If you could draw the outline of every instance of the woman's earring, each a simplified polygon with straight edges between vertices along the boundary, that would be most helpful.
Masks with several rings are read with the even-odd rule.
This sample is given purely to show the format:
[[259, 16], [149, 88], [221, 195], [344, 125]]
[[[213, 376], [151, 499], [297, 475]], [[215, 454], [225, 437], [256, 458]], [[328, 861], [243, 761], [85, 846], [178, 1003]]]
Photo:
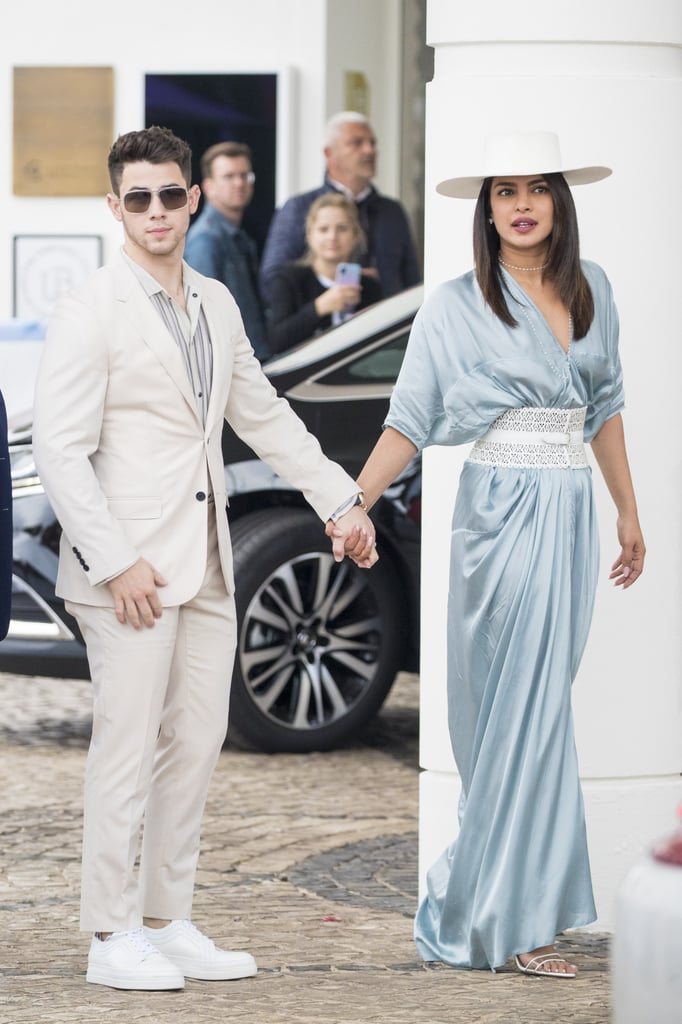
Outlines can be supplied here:
[[489, 225], [492, 225], [493, 223], [493, 218], [491, 217], [489, 217], [488, 220]]

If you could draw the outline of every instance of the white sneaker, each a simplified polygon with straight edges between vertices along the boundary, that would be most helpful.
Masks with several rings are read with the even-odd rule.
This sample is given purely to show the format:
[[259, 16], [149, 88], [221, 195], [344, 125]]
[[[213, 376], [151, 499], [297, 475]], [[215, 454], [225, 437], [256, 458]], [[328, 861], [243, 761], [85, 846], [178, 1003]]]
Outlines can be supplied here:
[[216, 947], [214, 942], [197, 929], [189, 920], [173, 920], [170, 924], [162, 928], [144, 928], [145, 937], [187, 978], [203, 980], [232, 980], [254, 976], [257, 972], [256, 960], [248, 953], [222, 950]]
[[93, 937], [88, 957], [87, 982], [104, 985], [118, 989], [143, 990], [172, 990], [184, 988], [184, 974], [164, 956], [147, 939], [141, 927], [133, 931], [115, 932], [105, 940]]

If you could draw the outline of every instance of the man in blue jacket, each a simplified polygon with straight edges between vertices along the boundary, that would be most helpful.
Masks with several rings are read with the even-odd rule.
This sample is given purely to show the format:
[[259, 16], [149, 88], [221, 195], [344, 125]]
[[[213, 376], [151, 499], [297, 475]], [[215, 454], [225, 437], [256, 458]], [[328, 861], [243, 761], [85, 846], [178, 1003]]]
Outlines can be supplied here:
[[364, 115], [351, 111], [343, 111], [333, 116], [328, 123], [324, 151], [327, 167], [324, 184], [319, 188], [292, 197], [276, 212], [270, 227], [261, 264], [261, 291], [267, 301], [272, 272], [282, 264], [300, 258], [305, 250], [305, 221], [312, 202], [323, 193], [334, 190], [343, 193], [356, 202], [361, 225], [367, 238], [367, 250], [362, 260], [364, 266], [373, 270], [379, 280], [383, 296], [387, 297], [419, 283], [421, 276], [415, 248], [406, 214], [400, 203], [379, 193], [372, 183], [376, 169], [377, 143], [369, 121]]
[[247, 335], [257, 356], [262, 362], [269, 354], [263, 307], [258, 284], [258, 257], [256, 243], [242, 228], [244, 213], [253, 196], [255, 179], [249, 146], [240, 142], [224, 141], [211, 146], [201, 157], [202, 189], [205, 199], [203, 210], [191, 226], [186, 241], [184, 258], [191, 267], [204, 275], [221, 281], [231, 293], [239, 308]]
[[8, 448], [6, 411], [2, 395], [0, 392], [0, 640], [6, 636], [9, 624], [11, 601], [12, 547], [12, 506], [11, 479]]

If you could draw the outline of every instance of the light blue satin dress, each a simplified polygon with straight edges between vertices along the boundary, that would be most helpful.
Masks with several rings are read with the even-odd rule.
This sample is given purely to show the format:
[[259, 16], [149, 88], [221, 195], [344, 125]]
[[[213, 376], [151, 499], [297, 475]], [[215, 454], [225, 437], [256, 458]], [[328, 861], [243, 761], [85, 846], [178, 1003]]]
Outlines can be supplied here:
[[[415, 917], [415, 939], [420, 956], [464, 968], [495, 969], [513, 955], [553, 943], [561, 930], [586, 925], [595, 917], [569, 692], [588, 636], [598, 572], [598, 538], [589, 468], [517, 468], [466, 462], [461, 475], [453, 517], [448, 619], [448, 695], [450, 736], [462, 786], [459, 835], [428, 873], [428, 892]], [[597, 264], [582, 262], [594, 296], [596, 316], [588, 333], [565, 353], [534, 303], [505, 271], [508, 305], [519, 326], [511, 329], [496, 318], [484, 302], [473, 272], [438, 287], [418, 313], [386, 422], [422, 448], [431, 444], [456, 445], [482, 437], [498, 417], [513, 408], [587, 409], [584, 436], [588, 442], [623, 405], [622, 376], [618, 352], [618, 320], [608, 280]]]

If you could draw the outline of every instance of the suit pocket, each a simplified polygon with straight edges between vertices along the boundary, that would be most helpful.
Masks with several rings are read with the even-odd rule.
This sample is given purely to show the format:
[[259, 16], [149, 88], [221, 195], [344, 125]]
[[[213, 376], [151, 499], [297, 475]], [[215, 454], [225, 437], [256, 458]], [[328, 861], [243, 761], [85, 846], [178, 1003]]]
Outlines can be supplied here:
[[151, 497], [141, 497], [139, 498], [108, 498], [108, 506], [111, 513], [115, 518], [123, 520], [136, 519], [156, 519], [161, 517], [161, 499]]

